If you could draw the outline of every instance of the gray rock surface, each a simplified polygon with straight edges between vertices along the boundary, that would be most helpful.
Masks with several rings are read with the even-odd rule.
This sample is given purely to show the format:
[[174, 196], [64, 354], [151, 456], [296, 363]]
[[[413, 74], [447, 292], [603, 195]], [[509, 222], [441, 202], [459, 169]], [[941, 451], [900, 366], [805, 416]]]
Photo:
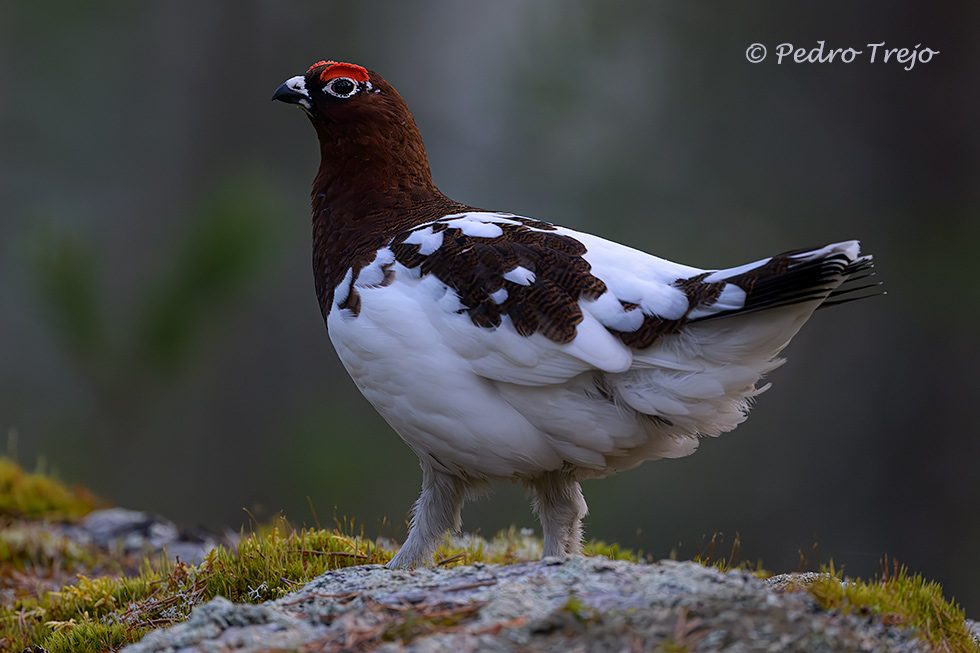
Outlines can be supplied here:
[[783, 593], [750, 574], [734, 571], [725, 573], [693, 563], [664, 561], [649, 566], [595, 557], [560, 561], [548, 560], [503, 566], [477, 565], [395, 572], [376, 565], [354, 567], [327, 573], [278, 601], [257, 605], [236, 605], [220, 597], [194, 610], [187, 622], [148, 634], [142, 641], [123, 649], [128, 653], [156, 653], [373, 650], [384, 651], [524, 651], [531, 650], [608, 651], [649, 650], [662, 643], [693, 651], [921, 651], [929, 649], [909, 632], [882, 624], [876, 618], [824, 611], [804, 593]]
[[187, 530], [162, 517], [143, 512], [119, 508], [94, 510], [76, 523], [59, 524], [52, 527], [56, 533], [81, 545], [91, 544], [124, 555], [146, 555], [166, 551], [170, 557], [194, 564], [199, 564], [210, 550], [221, 544], [234, 543], [229, 537], [219, 538], [207, 533]]

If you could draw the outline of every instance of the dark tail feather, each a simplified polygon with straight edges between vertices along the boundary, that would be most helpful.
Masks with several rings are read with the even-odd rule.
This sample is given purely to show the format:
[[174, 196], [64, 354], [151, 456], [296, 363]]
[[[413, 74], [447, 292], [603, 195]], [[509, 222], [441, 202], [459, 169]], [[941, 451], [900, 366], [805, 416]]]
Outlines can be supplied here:
[[[815, 301], [821, 302], [820, 307], [840, 304], [883, 293], [880, 289], [880, 283], [859, 283], [874, 276], [872, 256], [859, 256], [857, 243], [840, 243], [820, 248], [787, 252], [773, 257], [747, 269], [743, 266], [738, 273], [727, 276], [723, 270], [709, 276], [711, 282], [720, 281], [737, 286], [747, 293], [742, 307], [705, 315], [691, 321], [703, 321]], [[856, 293], [879, 288], [874, 292]]]

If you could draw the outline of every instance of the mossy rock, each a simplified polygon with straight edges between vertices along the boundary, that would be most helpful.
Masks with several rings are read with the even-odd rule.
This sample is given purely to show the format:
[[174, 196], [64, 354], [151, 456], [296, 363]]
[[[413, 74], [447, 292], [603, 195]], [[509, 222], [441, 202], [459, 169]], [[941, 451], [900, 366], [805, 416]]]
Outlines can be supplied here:
[[[468, 634], [508, 651], [507, 642], [536, 641], [565, 645], [580, 642], [623, 644], [617, 637], [631, 628], [646, 628], [642, 645], [659, 650], [713, 650], [713, 637], [722, 643], [725, 618], [708, 629], [709, 620], [729, 613], [722, 602], [705, 609], [713, 587], [744, 586], [769, 594], [756, 601], [761, 610], [771, 602], [796, 606], [816, 630], [840, 622], [860, 634], [863, 622], [892, 645], [955, 651], [979, 651], [960, 608], [943, 597], [940, 587], [895, 565], [881, 578], [867, 582], [845, 579], [833, 572], [763, 581], [764, 573], [732, 568], [738, 542], [728, 560], [717, 562], [644, 564], [639, 554], [600, 542], [588, 546], [590, 557], [566, 563], [526, 562], [540, 556], [541, 542], [530, 532], [511, 529], [489, 540], [470, 535], [448, 538], [438, 552], [435, 569], [391, 572], [380, 566], [393, 556], [392, 545], [338, 530], [298, 529], [283, 519], [240, 537], [236, 544], [216, 547], [197, 564], [173, 561], [164, 551], [135, 559], [121, 555], [118, 548], [73, 541], [62, 524], [76, 522], [102, 503], [82, 488], [71, 489], [43, 474], [28, 474], [12, 461], [0, 459], [0, 651], [40, 647], [52, 653], [112, 651], [157, 632], [133, 650], [147, 650], [168, 635], [159, 630], [172, 625], [179, 634], [184, 624], [223, 618], [224, 628], [247, 628], [254, 622], [275, 623], [274, 629], [290, 628], [297, 618], [287, 607], [304, 602], [296, 592], [331, 594], [329, 582], [371, 575], [377, 592], [385, 593], [384, 582], [424, 584], [431, 575], [475, 579], [445, 589], [448, 603], [428, 604], [423, 591], [415, 611], [361, 601], [370, 614], [345, 612], [365, 590], [342, 592], [316, 610], [333, 611], [301, 632], [308, 643], [324, 636], [323, 625], [338, 617], [381, 619], [377, 638], [363, 642], [365, 647], [408, 646], [431, 639], [446, 643], [449, 651], [468, 642], [452, 638]], [[595, 576], [566, 575], [568, 592], [531, 621], [528, 612], [476, 627], [500, 579], [522, 574], [544, 578], [563, 568]], [[625, 605], [611, 608], [579, 590], [594, 581], [629, 586], [628, 578], [680, 574], [648, 597], [651, 605]], [[684, 580], [703, 576], [708, 584], [702, 590]], [[534, 582], [518, 590], [535, 602]], [[759, 631], [775, 628], [760, 621]]]

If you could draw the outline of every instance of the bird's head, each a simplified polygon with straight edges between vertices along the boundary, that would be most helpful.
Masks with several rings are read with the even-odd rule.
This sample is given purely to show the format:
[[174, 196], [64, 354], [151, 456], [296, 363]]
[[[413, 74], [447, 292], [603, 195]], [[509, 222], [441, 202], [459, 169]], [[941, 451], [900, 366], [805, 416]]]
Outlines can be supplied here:
[[332, 121], [361, 112], [370, 112], [372, 107], [377, 107], [385, 98], [371, 97], [385, 94], [381, 88], [376, 88], [374, 83], [382, 78], [359, 65], [329, 61], [321, 61], [312, 65], [304, 75], [292, 77], [276, 89], [272, 99], [298, 105], [315, 121]]
[[276, 89], [272, 99], [297, 105], [307, 114], [318, 135], [321, 152], [321, 174], [324, 181], [336, 176], [366, 175], [385, 185], [407, 175], [411, 184], [432, 184], [423, 144], [413, 117], [401, 96], [379, 75], [359, 65], [329, 61], [320, 61], [311, 66], [304, 75], [292, 77]]

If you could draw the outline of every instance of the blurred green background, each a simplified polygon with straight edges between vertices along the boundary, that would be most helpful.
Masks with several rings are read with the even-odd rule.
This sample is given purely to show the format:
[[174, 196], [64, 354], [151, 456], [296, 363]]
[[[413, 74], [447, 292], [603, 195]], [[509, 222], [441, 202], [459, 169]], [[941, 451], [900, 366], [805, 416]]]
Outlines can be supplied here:
[[[741, 536], [743, 556], [777, 571], [795, 571], [802, 551], [812, 567], [831, 558], [851, 574], [873, 575], [884, 553], [941, 582], [975, 618], [980, 615], [980, 344], [980, 286], [973, 280], [980, 243], [978, 4], [761, 2], [741, 3], [581, 2], [280, 2], [252, 0], [82, 3], [0, 2], [0, 430], [15, 436], [19, 458], [30, 468], [38, 459], [118, 504], [161, 513], [185, 524], [240, 527], [250, 511], [261, 520], [281, 511], [295, 521], [313, 523], [308, 496], [322, 521], [353, 516], [368, 533], [400, 538], [421, 477], [414, 457], [358, 394], [332, 351], [317, 307], [310, 269], [309, 185], [319, 160], [313, 132], [302, 113], [268, 101], [277, 85], [322, 58], [356, 62], [383, 73], [413, 107], [440, 189], [461, 202], [552, 220], [702, 268], [735, 265], [784, 250], [856, 237], [874, 254], [889, 295], [818, 313], [786, 352], [789, 359], [744, 425], [683, 460], [658, 462], [584, 487], [590, 506], [587, 534], [662, 556], [695, 556], [714, 531]], [[466, 507], [464, 528], [489, 535], [510, 524], [537, 527], [519, 488], [503, 485], [492, 499]], [[776, 64], [776, 45], [815, 46], [865, 49], [852, 64]], [[939, 50], [928, 64], [869, 63], [866, 43]], [[760, 64], [747, 63], [745, 49], [759, 41], [771, 54]]]

